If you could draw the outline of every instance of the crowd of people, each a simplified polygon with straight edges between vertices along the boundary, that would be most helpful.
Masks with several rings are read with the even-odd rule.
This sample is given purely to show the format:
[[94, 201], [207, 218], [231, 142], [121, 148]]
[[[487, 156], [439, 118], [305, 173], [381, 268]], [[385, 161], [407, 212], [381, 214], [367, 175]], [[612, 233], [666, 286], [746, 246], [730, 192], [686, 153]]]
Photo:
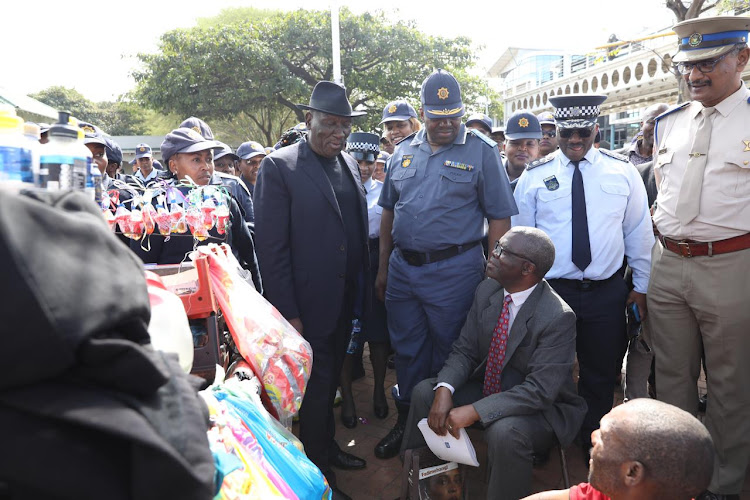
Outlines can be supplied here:
[[[744, 361], [750, 354], [750, 308], [745, 306], [750, 292], [750, 136], [746, 136], [750, 94], [740, 77], [748, 61], [749, 18], [727, 16], [692, 20], [675, 25], [680, 47], [673, 59], [692, 99], [674, 108], [658, 102], [643, 111], [639, 135], [620, 154], [600, 145], [597, 119], [607, 96], [574, 94], [550, 97], [551, 110], [537, 115], [523, 109], [506, 118], [505, 128], [493, 128], [492, 120], [481, 114], [466, 119], [460, 84], [447, 70], [435, 70], [421, 84], [419, 111], [405, 100], [388, 102], [382, 113], [383, 134], [352, 132], [362, 111], [353, 110], [343, 85], [322, 80], [314, 87], [308, 104], [299, 104], [306, 120], [285, 133], [273, 149], [251, 140], [235, 149], [216, 141], [207, 123], [192, 116], [165, 137], [158, 166], [148, 144], [137, 145], [133, 176], [122, 174], [122, 149], [91, 124], [83, 130], [107, 190], [119, 181], [143, 187], [159, 183], [223, 186], [231, 195], [229, 234], [212, 233], [205, 242], [225, 240], [252, 277], [255, 286], [313, 347], [313, 365], [299, 416], [299, 435], [308, 457], [325, 475], [337, 499], [349, 497], [338, 488], [334, 469], [362, 469], [366, 461], [340, 449], [335, 440], [334, 398], [340, 385], [344, 399], [340, 419], [350, 429], [358, 425], [350, 385], [366, 341], [374, 374], [373, 409], [378, 419], [390, 413], [384, 380], [390, 352], [398, 381], [391, 391], [398, 419], [373, 450], [380, 460], [426, 444], [416, 424], [424, 417], [439, 436], [481, 426], [488, 444], [489, 498], [518, 499], [530, 493], [533, 464], [555, 447], [578, 443], [591, 466], [589, 484], [535, 498], [739, 498], [750, 458], [750, 365]], [[180, 263], [195, 241], [152, 234], [149, 247], [124, 239], [144, 263]], [[699, 409], [697, 382], [703, 365], [709, 394], [702, 426], [694, 417]], [[613, 387], [625, 357], [624, 404], [613, 410]]]

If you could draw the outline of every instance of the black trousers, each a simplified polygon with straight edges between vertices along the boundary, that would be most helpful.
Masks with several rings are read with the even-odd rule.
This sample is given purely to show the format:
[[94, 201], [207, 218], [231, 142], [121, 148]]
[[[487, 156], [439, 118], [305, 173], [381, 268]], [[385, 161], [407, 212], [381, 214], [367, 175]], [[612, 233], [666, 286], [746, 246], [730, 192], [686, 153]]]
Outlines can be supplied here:
[[334, 440], [335, 426], [333, 408], [335, 393], [339, 383], [343, 363], [351, 332], [353, 314], [354, 290], [353, 286], [347, 286], [342, 307], [336, 327], [333, 332], [309, 332], [305, 330], [303, 335], [312, 347], [313, 357], [312, 369], [299, 414], [299, 436], [308, 457], [325, 475], [331, 485], [335, 487], [335, 475], [331, 472], [329, 457], [339, 449]]
[[615, 381], [621, 369], [622, 360], [627, 347], [625, 313], [625, 305], [629, 291], [624, 280], [617, 274], [610, 278], [587, 287], [579, 282], [569, 280], [549, 279], [549, 283], [574, 311], [577, 317], [577, 335], [576, 346], [579, 369], [578, 394], [586, 401], [588, 408], [581, 430], [584, 445], [590, 445], [590, 433], [599, 428], [599, 420], [612, 409], [613, 403]]

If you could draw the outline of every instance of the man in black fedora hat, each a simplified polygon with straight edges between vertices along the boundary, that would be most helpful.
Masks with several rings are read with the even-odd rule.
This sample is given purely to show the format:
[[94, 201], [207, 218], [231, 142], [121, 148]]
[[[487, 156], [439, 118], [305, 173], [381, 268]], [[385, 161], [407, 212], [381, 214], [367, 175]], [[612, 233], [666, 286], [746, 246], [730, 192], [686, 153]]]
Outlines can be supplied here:
[[345, 469], [364, 468], [365, 461], [340, 450], [334, 440], [335, 424], [332, 408], [355, 312], [364, 302], [363, 296], [368, 253], [366, 200], [357, 161], [343, 151], [352, 126], [352, 118], [365, 113], [352, 110], [344, 86], [323, 80], [315, 86], [308, 105], [298, 105], [306, 111], [305, 122], [309, 131], [307, 138], [272, 153], [263, 160], [255, 187], [256, 238], [260, 268], [268, 281], [266, 297], [312, 346], [313, 366], [300, 411], [299, 435], [308, 456], [323, 472], [334, 489], [334, 498], [348, 498], [337, 489], [332, 466]]

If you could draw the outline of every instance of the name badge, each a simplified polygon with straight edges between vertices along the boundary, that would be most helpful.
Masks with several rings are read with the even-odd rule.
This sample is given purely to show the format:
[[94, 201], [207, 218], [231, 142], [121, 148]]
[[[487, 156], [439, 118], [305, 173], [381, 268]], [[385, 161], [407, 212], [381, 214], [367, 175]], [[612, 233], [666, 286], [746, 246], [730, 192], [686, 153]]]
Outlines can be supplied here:
[[553, 191], [558, 189], [559, 187], [559, 183], [555, 176], [554, 175], [544, 179], [543, 181], [548, 190]]
[[444, 162], [444, 166], [445, 166], [462, 170], [467, 171], [473, 171], [474, 167], [474, 166], [459, 162], [448, 160]]
[[404, 169], [405, 168], [409, 167], [412, 161], [413, 155], [403, 155], [401, 165]]

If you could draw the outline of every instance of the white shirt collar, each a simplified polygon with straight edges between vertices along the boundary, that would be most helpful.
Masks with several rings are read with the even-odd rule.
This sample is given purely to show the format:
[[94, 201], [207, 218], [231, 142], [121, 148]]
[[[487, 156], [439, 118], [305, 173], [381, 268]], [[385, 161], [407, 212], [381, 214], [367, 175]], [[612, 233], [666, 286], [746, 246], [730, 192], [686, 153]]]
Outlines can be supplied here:
[[533, 292], [538, 285], [538, 283], [525, 290], [513, 293], [510, 293], [504, 290], [504, 297], [510, 295], [513, 303], [519, 309], [523, 304]]

